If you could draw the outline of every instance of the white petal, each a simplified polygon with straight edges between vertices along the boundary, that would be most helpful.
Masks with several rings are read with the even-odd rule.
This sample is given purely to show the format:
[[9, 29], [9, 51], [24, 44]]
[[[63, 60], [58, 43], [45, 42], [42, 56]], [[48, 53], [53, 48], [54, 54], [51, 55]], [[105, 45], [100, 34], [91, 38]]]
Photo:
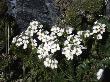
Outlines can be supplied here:
[[13, 38], [12, 43], [15, 43], [16, 42], [16, 38], [17, 37]]
[[27, 48], [27, 44], [24, 44], [23, 49], [26, 49]]
[[100, 39], [102, 39], [102, 35], [100, 34], [98, 34], [97, 37], [98, 41]]

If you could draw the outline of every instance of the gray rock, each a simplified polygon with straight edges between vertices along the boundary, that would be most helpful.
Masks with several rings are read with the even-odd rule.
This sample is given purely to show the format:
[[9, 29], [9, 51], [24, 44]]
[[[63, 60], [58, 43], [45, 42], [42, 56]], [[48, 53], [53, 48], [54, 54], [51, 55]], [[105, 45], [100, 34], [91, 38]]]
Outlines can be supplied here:
[[52, 0], [9, 0], [8, 4], [9, 8], [9, 13], [15, 17], [20, 29], [23, 30], [28, 26], [30, 21], [35, 20], [35, 19], [41, 22], [41, 23], [45, 23], [49, 25], [53, 25], [56, 21], [58, 16], [58, 12], [56, 6], [55, 8], [54, 1]]

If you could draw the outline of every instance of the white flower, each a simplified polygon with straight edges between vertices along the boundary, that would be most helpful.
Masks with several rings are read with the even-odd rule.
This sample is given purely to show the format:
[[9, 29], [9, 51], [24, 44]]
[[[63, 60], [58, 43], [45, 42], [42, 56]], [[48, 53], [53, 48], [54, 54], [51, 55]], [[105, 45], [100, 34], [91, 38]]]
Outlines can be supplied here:
[[68, 37], [67, 35], [67, 40], [70, 41], [70, 39], [75, 35], [69, 35]]
[[100, 33], [103, 34], [105, 32], [105, 28], [103, 27], [101, 28], [100, 29]]
[[50, 33], [48, 31], [44, 31], [44, 34], [47, 35]]
[[19, 45], [22, 45], [24, 43], [20, 42], [19, 41]]
[[38, 29], [37, 28], [36, 26], [32, 26], [31, 29], [32, 30], [34, 31]]
[[71, 27], [66, 27], [66, 32], [67, 34], [71, 34], [73, 30], [73, 28]]
[[25, 44], [26, 44], [26, 40], [21, 41]]
[[18, 47], [22, 45], [20, 43], [16, 43], [17, 48]]
[[59, 32], [57, 34], [58, 36], [62, 36], [63, 33]]
[[73, 59], [73, 51], [71, 50], [71, 46], [67, 47], [64, 47], [62, 50], [62, 54], [64, 54], [67, 59], [68, 60], [72, 59], [71, 60]]
[[27, 36], [29, 36], [29, 32], [30, 33], [27, 29], [25, 32], [26, 37]]
[[15, 43], [16, 41], [16, 37], [14, 37], [12, 41], [12, 43]]
[[51, 59], [47, 58], [44, 60], [48, 61]]
[[51, 53], [55, 53], [56, 51], [56, 49], [54, 47], [52, 50], [51, 48]]
[[81, 36], [83, 33], [83, 31], [78, 31], [77, 34], [79, 36]]
[[50, 65], [50, 63], [46, 61], [44, 61], [44, 65], [47, 67], [51, 66]]
[[98, 22], [99, 21], [95, 21], [94, 24], [97, 24]]
[[32, 37], [34, 33], [31, 29], [30, 34], [31, 38]]
[[75, 46], [73, 50], [71, 50], [72, 54], [76, 54], [76, 49]]
[[97, 75], [97, 79], [100, 80], [103, 74], [104, 70], [103, 69], [99, 69], [99, 70], [96, 75]]
[[56, 49], [59, 50], [60, 50], [60, 47], [58, 43]]
[[51, 61], [51, 67], [52, 69], [57, 68], [58, 61], [54, 59], [54, 60]]
[[78, 56], [82, 54], [82, 52], [81, 48], [76, 48], [76, 55]]
[[98, 33], [100, 30], [100, 26], [99, 25], [95, 25], [94, 27], [93, 25], [93, 33]]
[[58, 68], [57, 63], [56, 65], [55, 63], [54, 68]]
[[65, 55], [67, 59], [68, 60], [72, 60], [73, 59], [73, 55], [70, 51], [70, 53], [66, 54]]
[[58, 64], [58, 61], [56, 60], [54, 60], [54, 63]]
[[43, 33], [38, 33], [39, 37], [38, 35], [38, 39], [42, 41], [42, 39], [44, 43], [46, 41], [45, 36], [45, 34]]
[[58, 30], [57, 34], [58, 36], [62, 36], [64, 32], [64, 29], [62, 28]]
[[28, 26], [27, 30], [25, 31], [29, 31], [32, 27], [33, 26]]
[[21, 42], [23, 40], [20, 38], [19, 37], [17, 41]]
[[43, 26], [44, 25], [40, 25], [39, 28], [42, 28]]
[[73, 39], [73, 41], [74, 45], [78, 45], [82, 42], [77, 38]]
[[31, 27], [32, 26], [36, 26], [37, 28], [38, 24], [38, 21], [34, 21], [30, 22]]
[[37, 45], [37, 41], [34, 39], [35, 40], [31, 39], [31, 44], [34, 49]]
[[23, 38], [24, 40], [30, 38], [27, 36], [22, 36], [22, 40]]
[[60, 30], [60, 28], [58, 27], [56, 27], [56, 32], [59, 32]]
[[56, 24], [55, 26], [52, 26], [51, 31], [55, 33], [57, 33], [58, 28], [57, 28]]
[[90, 33], [90, 35], [93, 35], [95, 33]]
[[61, 28], [60, 31], [61, 32], [63, 33], [64, 32], [64, 28]]
[[44, 65], [47, 67], [51, 67], [52, 69], [57, 68], [58, 61], [54, 59], [54, 60], [51, 59], [47, 57], [44, 62]]
[[26, 49], [27, 48], [27, 44], [24, 44], [23, 49]]
[[90, 32], [91, 31], [87, 30], [84, 35], [85, 38], [90, 36]]
[[104, 24], [100, 25], [104, 28], [107, 26]]
[[64, 45], [70, 44], [69, 43], [69, 41], [67, 40], [65, 40]]
[[42, 55], [38, 55], [38, 58], [41, 59], [43, 58]]
[[97, 37], [98, 41], [100, 39], [102, 39], [102, 35], [100, 34], [98, 34]]

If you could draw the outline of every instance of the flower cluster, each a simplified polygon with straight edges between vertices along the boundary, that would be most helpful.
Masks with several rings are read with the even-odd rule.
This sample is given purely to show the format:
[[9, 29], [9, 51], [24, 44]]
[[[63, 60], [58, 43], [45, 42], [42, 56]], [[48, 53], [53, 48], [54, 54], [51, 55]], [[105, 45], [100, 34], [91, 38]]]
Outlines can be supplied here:
[[60, 50], [59, 44], [57, 43], [54, 42], [56, 41], [49, 41], [44, 43], [43, 43], [40, 45], [39, 45], [37, 53], [39, 53], [38, 58], [39, 56], [39, 59], [47, 57], [51, 57], [57, 50]]
[[68, 61], [69, 60], [71, 59], [72, 60], [73, 59], [73, 55], [75, 55], [80, 56], [78, 55], [82, 54], [82, 49], [86, 48], [82, 45], [81, 44], [82, 39], [77, 35], [69, 35], [71, 36], [67, 36], [67, 40], [65, 40], [64, 44], [64, 48], [62, 50], [62, 55], [63, 53], [66, 57]]
[[15, 43], [17, 47], [18, 45], [18, 47], [22, 45], [23, 45], [23, 49], [26, 49], [29, 42], [30, 40], [31, 42], [32, 47], [36, 47], [37, 45], [37, 41], [34, 39], [33, 38], [34, 33], [38, 32], [43, 26], [44, 25], [40, 25], [39, 22], [35, 21], [32, 22], [30, 22], [30, 24], [26, 31], [22, 32], [20, 35], [13, 38], [12, 43]]
[[58, 61], [54, 59], [55, 60], [49, 59], [51, 58], [46, 58], [44, 62], [44, 65], [47, 67], [51, 67], [52, 69], [57, 68]]
[[104, 24], [102, 24], [97, 21], [94, 23], [93, 29], [92, 27], [92, 32], [90, 32], [90, 30], [83, 31], [79, 31], [76, 33], [80, 36], [84, 36], [84, 38], [86, 38], [92, 36], [93, 36], [94, 39], [94, 37], [98, 40], [102, 39], [102, 36], [106, 29], [105, 27], [107, 26]]
[[93, 25], [93, 30], [92, 34], [95, 34], [97, 39], [100, 40], [98, 39], [102, 39], [102, 36], [105, 31], [105, 29], [106, 25], [104, 24], [98, 23], [96, 20], [94, 27]]
[[56, 34], [58, 36], [62, 36], [64, 32], [64, 28], [60, 28], [55, 25], [56, 26], [52, 26], [51, 30], [52, 34]]
[[[82, 49], [86, 49], [87, 48], [82, 45], [83, 41], [82, 35], [85, 38], [87, 38], [91, 36], [92, 34], [93, 38], [95, 36], [97, 36], [97, 39], [102, 39], [102, 35], [105, 31], [105, 29], [106, 25], [104, 24], [100, 24], [102, 23], [95, 22], [95, 25], [94, 25], [92, 30], [94, 31], [90, 32], [90, 30], [80, 31], [78, 31], [76, 35], [73, 34], [73, 30], [75, 30], [71, 27], [61, 28], [55, 25], [56, 26], [52, 26], [51, 31], [52, 32], [46, 31], [48, 30], [43, 30], [43, 25], [42, 25], [37, 21], [32, 21], [34, 22], [30, 22], [30, 24], [28, 28], [18, 36], [14, 37], [12, 43], [15, 43], [16, 46], [20, 46], [23, 45], [23, 49], [26, 49], [28, 45], [28, 43], [31, 43], [32, 48], [37, 48], [38, 58], [40, 59], [44, 59], [44, 64], [46, 67], [57, 68], [58, 61], [56, 59], [52, 58], [56, 51], [57, 52], [59, 50], [63, 50], [62, 51], [62, 55], [63, 53], [67, 59], [68, 60], [72, 60], [74, 56], [74, 55], [78, 56], [82, 54]], [[65, 42], [61, 42], [63, 41], [59, 39], [61, 38], [59, 37], [63, 37], [61, 36], [66, 37], [66, 40], [63, 40]], [[38, 45], [38, 41], [36, 41], [36, 39], [40, 41], [43, 43], [39, 44]], [[61, 49], [60, 44], [60, 42], [64, 44], [61, 44], [62, 45], [63, 45], [62, 49]], [[33, 37], [35, 33], [36, 37], [34, 40]]]
[[24, 36], [22, 32], [20, 36], [18, 36], [14, 37], [12, 41], [12, 43], [16, 43], [17, 48], [18, 47], [22, 45], [23, 45], [23, 49], [26, 49], [29, 42], [28, 38], [29, 40], [29, 36], [25, 35]]

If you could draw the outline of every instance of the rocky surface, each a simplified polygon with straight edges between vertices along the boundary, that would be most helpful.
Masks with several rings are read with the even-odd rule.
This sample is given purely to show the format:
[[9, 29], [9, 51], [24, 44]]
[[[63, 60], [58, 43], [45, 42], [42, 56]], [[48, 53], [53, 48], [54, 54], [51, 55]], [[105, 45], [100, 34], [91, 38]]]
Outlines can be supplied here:
[[105, 0], [106, 2], [106, 17], [107, 15], [110, 19], [110, 0]]
[[20, 29], [23, 30], [28, 26], [30, 21], [35, 20], [35, 19], [41, 22], [41, 23], [45, 23], [51, 25], [55, 23], [58, 16], [58, 12], [56, 6], [55, 8], [54, 1], [52, 0], [9, 0], [8, 3], [9, 9], [9, 13], [15, 17], [19, 26]]

